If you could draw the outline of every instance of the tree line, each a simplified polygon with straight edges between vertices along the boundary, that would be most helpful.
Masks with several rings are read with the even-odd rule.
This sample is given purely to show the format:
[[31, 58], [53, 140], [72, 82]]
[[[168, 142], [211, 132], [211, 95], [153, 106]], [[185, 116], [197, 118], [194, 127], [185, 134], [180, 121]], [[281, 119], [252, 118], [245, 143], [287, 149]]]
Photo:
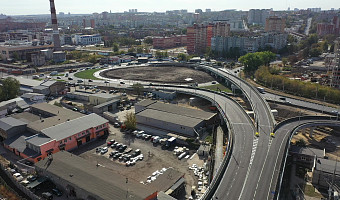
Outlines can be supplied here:
[[274, 89], [282, 90], [287, 93], [307, 98], [324, 100], [331, 103], [340, 104], [340, 90], [326, 86], [321, 85], [317, 83], [304, 82], [297, 80], [292, 80], [286, 77], [277, 74], [277, 70], [270, 68], [266, 66], [262, 66], [256, 71], [255, 76], [256, 80], [261, 84], [267, 87], [276, 88]]
[[19, 93], [20, 88], [20, 84], [19, 81], [11, 77], [8, 77], [8, 78], [1, 80], [0, 91], [0, 101], [6, 101], [11, 99], [16, 98]]

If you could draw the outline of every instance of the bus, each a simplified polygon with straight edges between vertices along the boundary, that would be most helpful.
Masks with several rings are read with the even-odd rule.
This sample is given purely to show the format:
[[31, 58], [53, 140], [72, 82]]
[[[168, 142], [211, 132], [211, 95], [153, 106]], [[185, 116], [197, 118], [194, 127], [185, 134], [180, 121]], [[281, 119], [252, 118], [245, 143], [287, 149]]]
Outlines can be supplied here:
[[265, 93], [265, 89], [261, 87], [257, 87], [257, 89], [260, 93], [264, 94]]

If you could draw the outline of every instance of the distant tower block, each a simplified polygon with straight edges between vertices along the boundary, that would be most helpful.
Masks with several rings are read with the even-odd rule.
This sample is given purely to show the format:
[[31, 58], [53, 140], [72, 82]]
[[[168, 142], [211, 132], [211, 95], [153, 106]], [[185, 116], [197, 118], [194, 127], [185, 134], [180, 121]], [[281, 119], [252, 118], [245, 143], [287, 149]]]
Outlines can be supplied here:
[[53, 31], [53, 35], [54, 49], [56, 51], [60, 51], [61, 49], [59, 34], [58, 25], [57, 19], [55, 6], [54, 1], [55, 0], [50, 0], [50, 4], [51, 18]]

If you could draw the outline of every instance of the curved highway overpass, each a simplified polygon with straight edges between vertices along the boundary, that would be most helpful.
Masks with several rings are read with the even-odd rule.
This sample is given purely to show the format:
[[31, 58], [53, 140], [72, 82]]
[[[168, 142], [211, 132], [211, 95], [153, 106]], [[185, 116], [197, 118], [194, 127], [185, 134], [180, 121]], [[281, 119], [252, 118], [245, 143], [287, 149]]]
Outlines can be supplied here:
[[[215, 103], [227, 124], [230, 132], [229, 137], [229, 144], [227, 153], [219, 170], [203, 199], [256, 199], [261, 200], [278, 198], [280, 183], [284, 169], [285, 160], [291, 137], [296, 130], [304, 126], [329, 125], [340, 125], [334, 118], [314, 117], [303, 117], [287, 120], [275, 127], [275, 121], [269, 106], [256, 89], [244, 81], [226, 72], [211, 67], [203, 66], [198, 67], [210, 72], [225, 81], [229, 81], [233, 84], [241, 89], [249, 101], [255, 113], [255, 121], [252, 121], [241, 106], [224, 94], [207, 90], [189, 87], [164, 85], [152, 86], [168, 90], [175, 90], [179, 92], [186, 93], [201, 97], [209, 100]], [[255, 137], [256, 130], [260, 133], [260, 137]], [[270, 133], [275, 131], [275, 137], [271, 137]]]

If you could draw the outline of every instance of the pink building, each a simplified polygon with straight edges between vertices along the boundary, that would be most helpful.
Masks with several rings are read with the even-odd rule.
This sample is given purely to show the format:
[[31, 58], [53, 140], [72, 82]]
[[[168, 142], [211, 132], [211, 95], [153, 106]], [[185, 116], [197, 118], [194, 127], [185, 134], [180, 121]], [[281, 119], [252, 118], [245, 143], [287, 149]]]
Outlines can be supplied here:
[[42, 159], [46, 158], [50, 154], [51, 154], [64, 150], [68, 151], [74, 149], [95, 139], [99, 137], [109, 133], [108, 120], [105, 119], [96, 114], [91, 114], [89, 115], [85, 115], [75, 119], [69, 120], [42, 130], [37, 134], [27, 133], [14, 137], [8, 139], [4, 141], [4, 146], [8, 149], [12, 151], [16, 154], [33, 162], [37, 162]]

